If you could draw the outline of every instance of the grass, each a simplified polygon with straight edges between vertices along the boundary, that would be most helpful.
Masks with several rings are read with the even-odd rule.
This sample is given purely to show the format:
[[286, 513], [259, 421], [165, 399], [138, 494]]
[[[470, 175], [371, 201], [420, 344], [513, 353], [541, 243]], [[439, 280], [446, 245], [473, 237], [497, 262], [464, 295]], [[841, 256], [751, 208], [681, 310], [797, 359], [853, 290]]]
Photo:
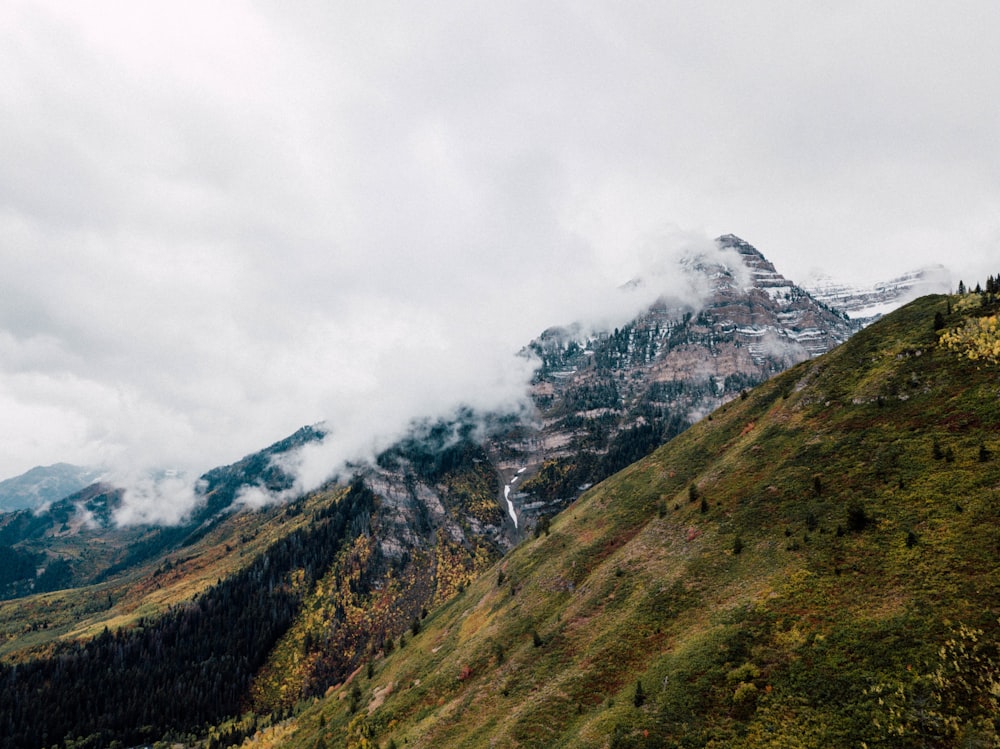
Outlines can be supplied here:
[[[362, 740], [408, 747], [842, 746], [882, 740], [872, 721], [878, 707], [864, 692], [870, 683], [891, 680], [931, 654], [952, 621], [970, 622], [995, 636], [1000, 606], [999, 530], [1000, 458], [981, 463], [980, 444], [999, 454], [998, 370], [975, 365], [939, 345], [931, 323], [946, 298], [928, 297], [906, 307], [823, 358], [799, 366], [721, 409], [644, 460], [594, 488], [552, 522], [550, 535], [529, 540], [431, 616], [406, 648], [378, 660], [375, 677], [362, 686], [364, 704], [389, 683], [396, 686], [370, 715], [346, 716], [339, 688], [304, 711], [284, 745], [309, 748], [321, 734], [328, 746], [363, 746]], [[708, 505], [705, 512], [687, 496], [693, 482]], [[649, 696], [640, 708], [632, 703], [637, 680]], [[935, 441], [951, 458], [933, 458]], [[318, 714], [326, 716], [323, 730], [315, 729]]]
[[[899, 683], [911, 669], [932, 658], [955, 622], [968, 623], [996, 639], [1000, 601], [1000, 368], [942, 344], [933, 317], [951, 307], [944, 330], [963, 330], [968, 318], [986, 313], [961, 298], [926, 297], [884, 319], [824, 357], [802, 364], [723, 407], [654, 453], [595, 487], [552, 521], [548, 532], [527, 540], [493, 566], [495, 549], [460, 544], [439, 534], [395, 577], [370, 590], [360, 580], [375, 550], [372, 539], [362, 534], [305, 593], [299, 617], [275, 647], [252, 689], [261, 732], [245, 746], [352, 747], [583, 747], [711, 746], [716, 747], [893, 745], [873, 724], [880, 710], [870, 686]], [[84, 638], [156, 616], [246, 566], [270, 545], [339, 499], [333, 491], [309, 496], [300, 507], [229, 516], [191, 545], [99, 584], [0, 603], [0, 654], [13, 660], [44, 654], [57, 639]], [[483, 469], [442, 479], [447, 495], [475, 519], [488, 519], [495, 488]], [[317, 682], [317, 664], [333, 650], [358, 668], [339, 684]], [[357, 633], [394, 634], [391, 654]], [[424, 602], [432, 609], [414, 633], [406, 627]], [[636, 682], [642, 684], [646, 700], [636, 706]]]

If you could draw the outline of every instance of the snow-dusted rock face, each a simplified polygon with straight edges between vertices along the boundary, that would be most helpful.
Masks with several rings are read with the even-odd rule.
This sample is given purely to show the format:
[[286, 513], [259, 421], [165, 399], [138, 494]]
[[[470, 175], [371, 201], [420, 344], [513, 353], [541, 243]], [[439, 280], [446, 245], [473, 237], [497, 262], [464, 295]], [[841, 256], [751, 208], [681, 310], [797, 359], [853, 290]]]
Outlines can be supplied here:
[[831, 307], [847, 314], [852, 320], [865, 325], [923, 295], [934, 293], [948, 293], [952, 285], [951, 273], [942, 265], [934, 265], [906, 273], [896, 278], [866, 286], [841, 283], [828, 276], [817, 276], [807, 281], [806, 288], [813, 297]]
[[[716, 241], [723, 253], [710, 257], [700, 255], [685, 262], [681, 272], [697, 275], [700, 288], [707, 289], [700, 306], [663, 299], [621, 328], [584, 336], [577, 326], [549, 329], [529, 346], [542, 363], [532, 392], [542, 418], [526, 464], [537, 466], [548, 459], [592, 467], [572, 475], [583, 484], [598, 480], [638, 458], [743, 391], [806, 359], [818, 356], [846, 340], [858, 328], [843, 313], [835, 311], [780, 274], [760, 252], [737, 236], [725, 235]], [[553, 503], [567, 500], [578, 487], [568, 480], [548, 497]], [[539, 490], [539, 482], [527, 481], [522, 491]]]

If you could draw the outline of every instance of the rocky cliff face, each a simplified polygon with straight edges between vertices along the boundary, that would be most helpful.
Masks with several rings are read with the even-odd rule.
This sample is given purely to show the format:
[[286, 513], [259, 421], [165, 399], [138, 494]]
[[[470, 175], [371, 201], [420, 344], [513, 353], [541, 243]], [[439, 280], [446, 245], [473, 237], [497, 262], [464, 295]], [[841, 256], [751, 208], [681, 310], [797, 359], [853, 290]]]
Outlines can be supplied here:
[[847, 339], [858, 326], [781, 275], [759, 251], [737, 236], [725, 235], [716, 241], [733, 263], [697, 256], [685, 259], [682, 270], [698, 279], [705, 293], [700, 307], [661, 299], [623, 328], [587, 334], [574, 326], [548, 329], [528, 347], [541, 363], [532, 392], [540, 418], [533, 431], [526, 433], [510, 469], [518, 462], [530, 467], [516, 500], [531, 514], [552, 512], [577, 495], [582, 488], [626, 466], [727, 401], [796, 363], [824, 353]]

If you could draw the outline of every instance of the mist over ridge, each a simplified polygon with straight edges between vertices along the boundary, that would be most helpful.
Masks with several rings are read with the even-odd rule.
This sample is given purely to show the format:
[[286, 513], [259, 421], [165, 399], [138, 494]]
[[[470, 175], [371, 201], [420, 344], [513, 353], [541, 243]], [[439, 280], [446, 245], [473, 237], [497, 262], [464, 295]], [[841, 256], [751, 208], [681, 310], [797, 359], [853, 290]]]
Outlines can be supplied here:
[[[651, 446], [705, 416], [709, 411], [744, 388], [844, 340], [851, 328], [844, 320], [809, 303], [807, 294], [780, 275], [760, 252], [733, 234], [705, 242], [699, 237], [674, 235], [647, 267], [626, 284], [608, 288], [589, 299], [588, 309], [567, 328], [555, 328], [560, 345], [587, 346], [622, 334], [653, 336], [652, 320], [658, 320], [655, 335], [671, 337], [651, 346], [677, 346], [671, 330], [680, 325], [695, 325], [686, 334], [691, 354], [683, 354], [684, 345], [659, 366], [634, 362], [648, 373], [632, 372], [629, 387], [621, 391], [622, 417], [652, 395], [643, 389], [680, 378], [705, 395], [673, 404], [652, 406], [664, 416], [627, 417], [607, 435], [636, 442], [628, 433], [636, 426], [665, 430], [658, 439], [650, 432]], [[523, 346], [480, 382], [481, 370], [464, 367], [460, 350], [444, 356], [429, 352], [418, 372], [392, 370], [402, 387], [412, 391], [446, 382], [450, 397], [411, 403], [392, 394], [350, 404], [338, 412], [348, 420], [325, 419], [315, 424], [313, 437], [271, 455], [272, 469], [284, 477], [278, 487], [247, 483], [232, 500], [236, 508], [257, 508], [288, 501], [335, 478], [347, 479], [405, 436], [408, 440], [432, 424], [453, 422], [478, 433], [477, 442], [488, 438], [487, 424], [509, 416], [530, 429], [548, 431], [546, 411], [539, 412], [537, 404], [548, 401], [537, 384], [547, 379], [553, 356], [546, 331], [529, 346]], [[125, 489], [114, 519], [120, 524], [181, 522], [204, 501], [204, 489], [182, 473], [172, 471], [153, 478], [148, 474], [108, 474], [106, 480]], [[566, 360], [584, 394], [601, 384], [608, 371], [591, 385], [586, 372], [595, 365], [585, 359]], [[560, 435], [538, 436], [544, 442], [575, 442], [572, 431]], [[536, 466], [547, 453], [530, 450], [520, 459]], [[764, 309], [786, 309], [778, 314], [748, 315], [746, 304]], [[594, 480], [605, 473], [600, 468], [595, 476], [581, 475], [578, 481]], [[736, 334], [735, 348], [722, 343]], [[557, 391], [571, 383], [563, 379]], [[643, 355], [657, 357], [652, 348]], [[456, 366], [463, 378], [453, 377]]]

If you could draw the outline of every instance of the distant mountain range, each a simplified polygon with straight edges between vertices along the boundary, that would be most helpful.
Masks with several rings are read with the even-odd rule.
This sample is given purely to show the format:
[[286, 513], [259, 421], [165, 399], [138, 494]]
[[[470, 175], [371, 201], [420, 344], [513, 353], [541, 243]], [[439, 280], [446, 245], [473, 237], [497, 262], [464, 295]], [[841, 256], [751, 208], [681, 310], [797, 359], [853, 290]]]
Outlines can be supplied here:
[[79, 491], [93, 482], [101, 475], [101, 470], [77, 466], [66, 463], [58, 463], [50, 466], [36, 467], [18, 476], [0, 482], [0, 513], [24, 509], [33, 509], [58, 500]]
[[943, 265], [933, 265], [906, 273], [896, 278], [866, 286], [844, 284], [829, 276], [814, 276], [803, 285], [814, 298], [849, 315], [852, 320], [866, 324], [923, 295], [935, 293], [948, 293], [952, 286], [951, 274]]

